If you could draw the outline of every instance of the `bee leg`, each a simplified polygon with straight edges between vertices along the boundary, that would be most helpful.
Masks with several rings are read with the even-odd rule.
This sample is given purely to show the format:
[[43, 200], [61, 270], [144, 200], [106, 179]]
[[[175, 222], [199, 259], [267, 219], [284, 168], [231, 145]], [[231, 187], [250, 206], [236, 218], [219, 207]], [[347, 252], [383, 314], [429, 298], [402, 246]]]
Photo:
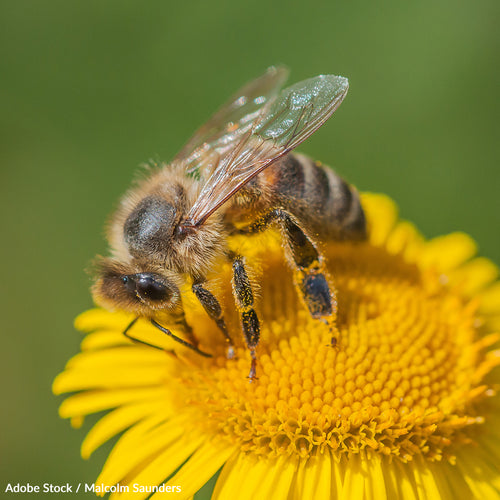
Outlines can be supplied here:
[[[151, 319], [151, 323], [161, 331], [165, 333], [181, 344], [193, 350], [199, 354], [205, 357], [212, 357], [211, 355], [200, 350], [196, 346], [189, 343], [171, 333], [169, 330], [160, 325], [155, 321]], [[166, 350], [154, 344], [152, 344], [144, 341], [133, 337], [129, 334], [129, 332], [135, 324], [140, 317], [136, 317], [125, 329], [123, 332], [123, 335], [135, 343], [144, 345], [155, 348], [164, 351]]]
[[[315, 245], [294, 220], [286, 213], [286, 212], [281, 211], [281, 219], [291, 258], [296, 268], [295, 279], [312, 317], [318, 319], [327, 320], [334, 319], [336, 312], [336, 301], [334, 292], [331, 289], [325, 276], [325, 267], [323, 259]], [[332, 344], [336, 344], [336, 339], [332, 339]]]
[[171, 313], [171, 319], [173, 323], [178, 327], [183, 330], [188, 339], [190, 343], [197, 347], [200, 344], [194, 333], [190, 325], [187, 323], [182, 305], [175, 312]]
[[203, 287], [201, 283], [193, 283], [192, 290], [207, 313], [215, 322], [224, 335], [227, 346], [227, 359], [233, 359], [235, 354], [233, 342], [229, 334], [222, 314], [222, 310], [218, 300], [210, 291]]
[[[290, 214], [283, 209], [277, 208], [267, 213], [249, 226], [239, 231], [247, 234], [263, 231], [273, 222], [277, 221], [281, 226], [284, 237], [287, 243], [287, 253], [295, 268], [295, 281], [313, 318], [320, 319], [328, 324], [335, 318], [337, 304], [334, 292], [329, 285], [325, 275], [325, 267], [323, 258], [313, 242]], [[338, 343], [336, 338], [332, 337], [331, 343], [334, 347]]]
[[186, 341], [175, 335], [169, 330], [158, 323], [152, 318], [150, 321], [152, 325], [159, 329], [160, 331], [169, 336], [174, 340], [186, 347], [205, 357], [212, 357], [212, 355], [201, 350], [196, 346]]
[[139, 317], [136, 317], [125, 329], [122, 333], [122, 334], [134, 343], [138, 344], [142, 344], [151, 347], [161, 350], [163, 350], [163, 349], [159, 347], [141, 340], [135, 338], [130, 335], [129, 332], [135, 324], [138, 321]]
[[253, 307], [254, 303], [253, 293], [249, 279], [244, 266], [243, 258], [238, 256], [233, 260], [233, 292], [236, 304], [241, 316], [241, 322], [246, 343], [250, 351], [251, 359], [251, 366], [248, 378], [249, 378], [251, 383], [256, 377], [256, 368], [257, 360], [255, 351], [259, 341], [260, 335], [260, 325], [258, 317]]

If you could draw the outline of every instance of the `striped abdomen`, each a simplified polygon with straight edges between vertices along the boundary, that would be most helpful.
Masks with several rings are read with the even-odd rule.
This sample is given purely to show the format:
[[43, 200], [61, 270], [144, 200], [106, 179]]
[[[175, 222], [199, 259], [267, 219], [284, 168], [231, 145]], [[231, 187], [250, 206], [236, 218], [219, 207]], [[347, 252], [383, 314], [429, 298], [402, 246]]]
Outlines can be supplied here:
[[348, 184], [331, 169], [320, 164], [303, 155], [290, 153], [280, 161], [266, 169], [254, 179], [253, 186], [249, 186], [250, 191], [258, 190], [261, 194], [261, 201], [268, 207], [258, 207], [262, 210], [268, 208], [280, 206], [296, 217], [306, 228], [323, 238], [330, 239], [353, 239], [357, 240], [366, 238], [366, 221], [357, 190]]

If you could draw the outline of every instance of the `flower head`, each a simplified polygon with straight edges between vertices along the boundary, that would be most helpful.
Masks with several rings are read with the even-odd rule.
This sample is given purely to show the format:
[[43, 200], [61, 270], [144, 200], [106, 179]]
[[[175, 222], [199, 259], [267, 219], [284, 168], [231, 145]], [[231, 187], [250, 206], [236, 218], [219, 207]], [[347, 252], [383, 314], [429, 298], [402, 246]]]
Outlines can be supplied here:
[[[96, 309], [82, 314], [76, 321], [77, 328], [88, 333], [82, 344], [82, 353], [74, 357], [53, 384], [55, 393], [76, 392], [64, 401], [59, 412], [79, 426], [86, 415], [104, 410], [112, 410], [95, 423], [82, 445], [82, 456], [87, 457], [99, 446], [122, 431], [96, 483], [129, 485], [133, 498], [148, 497], [154, 484], [180, 485], [177, 498], [189, 498], [222, 467], [214, 492], [214, 498], [458, 498], [497, 498], [500, 493], [500, 439], [499, 398], [494, 395], [499, 376], [494, 369], [500, 362], [499, 335], [494, 332], [500, 328], [500, 284], [496, 281], [498, 269], [486, 259], [473, 258], [477, 248], [468, 236], [459, 233], [425, 242], [411, 224], [398, 221], [394, 204], [384, 196], [366, 195], [362, 198], [369, 224], [369, 242], [329, 244], [323, 248], [337, 293], [338, 315], [334, 335], [339, 339], [337, 348], [330, 345], [332, 333], [328, 326], [311, 318], [296, 291], [277, 236], [269, 233], [256, 244], [256, 239], [236, 238], [231, 243], [254, 265], [254, 281], [260, 285], [259, 315], [262, 319], [262, 335], [258, 350], [258, 381], [248, 382], [249, 355], [241, 342], [236, 351], [236, 359], [226, 360], [224, 338], [194, 300], [187, 303], [188, 317], [202, 349], [215, 355], [207, 360], [173, 342], [144, 321], [134, 325], [134, 336], [161, 349], [131, 342], [121, 334], [132, 318], [127, 314]], [[221, 264], [218, 294], [225, 306], [231, 331], [238, 331], [238, 317], [231, 312], [230, 268]], [[144, 491], [133, 492], [132, 485], [147, 486]]]

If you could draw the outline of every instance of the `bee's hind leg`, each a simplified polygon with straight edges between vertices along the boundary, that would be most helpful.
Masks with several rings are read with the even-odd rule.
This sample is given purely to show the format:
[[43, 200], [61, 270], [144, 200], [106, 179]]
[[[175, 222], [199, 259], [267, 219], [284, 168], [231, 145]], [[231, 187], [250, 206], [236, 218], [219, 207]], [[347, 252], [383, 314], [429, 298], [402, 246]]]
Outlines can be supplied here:
[[[279, 208], [270, 211], [248, 227], [239, 231], [243, 233], [252, 233], [259, 232], [265, 229], [273, 222], [278, 222], [281, 226], [284, 238], [287, 243], [287, 251], [288, 259], [294, 267], [294, 276], [296, 284], [300, 291], [312, 317], [323, 321], [331, 327], [335, 318], [337, 306], [335, 292], [329, 284], [325, 276], [326, 268], [323, 258], [313, 242], [296, 221], [287, 211]], [[338, 340], [333, 335], [330, 343], [335, 346]]]
[[[295, 267], [295, 281], [313, 318], [322, 320], [331, 327], [336, 315], [337, 304], [334, 290], [329, 284], [325, 276], [326, 268], [323, 258], [313, 242], [287, 212], [281, 211], [280, 216], [284, 234], [288, 244], [288, 252]], [[332, 335], [331, 344], [336, 345], [338, 340]]]
[[215, 322], [224, 335], [227, 346], [227, 359], [233, 359], [235, 354], [233, 342], [227, 330], [227, 329], [222, 312], [222, 309], [217, 299], [210, 291], [203, 287], [202, 282], [195, 282], [192, 286], [192, 290], [207, 313]]

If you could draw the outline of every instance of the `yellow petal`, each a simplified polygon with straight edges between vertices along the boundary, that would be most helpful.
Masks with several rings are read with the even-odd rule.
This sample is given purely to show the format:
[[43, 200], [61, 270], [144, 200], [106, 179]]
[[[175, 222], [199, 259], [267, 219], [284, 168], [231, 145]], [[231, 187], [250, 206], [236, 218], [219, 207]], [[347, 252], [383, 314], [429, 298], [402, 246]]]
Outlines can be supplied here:
[[480, 302], [479, 312], [483, 314], [494, 315], [500, 315], [500, 282], [496, 282], [481, 292], [478, 297]]
[[119, 389], [88, 391], [68, 397], [61, 405], [59, 411], [61, 418], [68, 418], [85, 415], [116, 407], [130, 403], [148, 400], [154, 401], [157, 400], [161, 401], [165, 400], [166, 389], [162, 387], [150, 387], [152, 388], [126, 389]]
[[339, 500], [363, 499], [365, 494], [365, 483], [367, 479], [367, 475], [366, 464], [363, 463], [359, 455], [352, 455], [347, 459], [346, 471]]
[[[193, 495], [218, 471], [235, 451], [234, 447], [229, 445], [224, 441], [217, 442], [212, 440], [203, 444], [189, 459], [175, 475], [167, 482], [172, 485], [178, 485], [182, 488], [182, 492], [175, 497], [181, 499], [186, 499]], [[152, 496], [152, 499], [165, 494], [159, 492]]]
[[243, 453], [237, 453], [232, 456], [225, 464], [217, 480], [212, 496], [212, 500], [231, 500], [237, 498], [244, 500], [237, 495], [241, 494], [245, 495], [245, 491], [241, 489], [241, 484], [248, 473], [257, 461], [256, 457], [251, 455], [247, 455]]
[[347, 459], [344, 457], [340, 460], [332, 454], [332, 458], [331, 462], [332, 466], [331, 477], [332, 496], [339, 499], [343, 489], [343, 484], [345, 476], [345, 472], [347, 467]]
[[123, 331], [130, 322], [134, 319], [134, 315], [118, 311], [112, 312], [100, 308], [96, 308], [84, 312], [75, 319], [74, 325], [76, 329], [85, 332], [90, 332], [99, 329], [117, 329]]
[[491, 456], [480, 447], [470, 450], [464, 450], [459, 454], [457, 454], [457, 467], [461, 472], [464, 479], [473, 493], [475, 498], [488, 500], [500, 498], [500, 467], [497, 460], [494, 457], [498, 457], [498, 454]]
[[156, 349], [145, 346], [123, 346], [121, 347], [111, 348], [97, 351], [85, 352], [73, 356], [67, 364], [67, 368], [94, 370], [106, 369], [110, 367], [113, 369], [117, 366], [140, 367], [155, 364], [165, 366], [165, 361], [170, 355], [161, 350]]
[[396, 223], [398, 215], [398, 209], [396, 204], [390, 198], [383, 195], [371, 194], [361, 194], [362, 203], [365, 208], [370, 243], [376, 246], [383, 246]]
[[329, 450], [324, 454], [315, 456], [302, 460], [297, 470], [296, 479], [291, 493], [296, 500], [312, 498], [329, 498], [332, 490], [331, 485], [331, 475], [332, 469], [331, 456]]
[[382, 458], [383, 464], [383, 470], [388, 496], [387, 498], [393, 499], [392, 498], [404, 500], [420, 500], [416, 492], [416, 487], [411, 472], [411, 468], [408, 472], [408, 464], [400, 463], [397, 459], [390, 462], [386, 457]]
[[127, 371], [125, 367], [120, 370], [114, 371], [110, 369], [99, 372], [90, 372], [87, 370], [68, 370], [59, 375], [55, 380], [53, 386], [53, 393], [58, 394], [66, 392], [73, 392], [88, 389], [125, 388], [156, 386], [165, 380], [165, 370], [160, 366], [158, 366], [134, 371], [129, 370]]
[[[165, 481], [175, 470], [181, 466], [186, 459], [192, 455], [195, 450], [200, 447], [205, 439], [203, 436], [185, 436], [167, 448], [157, 456], [149, 458], [140, 465], [137, 472], [133, 471], [127, 478], [130, 488], [129, 492], [124, 492], [113, 497], [121, 500], [130, 499], [140, 499], [149, 497], [150, 492], [134, 492], [133, 484], [147, 486], [158, 485]], [[170, 480], [165, 484], [174, 485]]]
[[297, 467], [297, 461], [292, 457], [281, 457], [277, 459], [269, 459], [248, 455], [240, 454], [235, 461], [228, 462], [224, 467], [214, 489], [213, 499], [230, 500], [237, 498], [239, 500], [251, 500], [257, 498], [270, 498], [274, 500], [287, 499], [290, 491], [290, 487]]
[[387, 238], [386, 247], [389, 252], [393, 254], [402, 254], [408, 261], [414, 261], [418, 253], [422, 246], [423, 238], [412, 223], [404, 221], [396, 225]]
[[434, 477], [426, 463], [422, 463], [422, 458], [418, 457], [409, 465], [406, 467], [411, 467], [415, 481], [417, 489], [418, 498], [430, 500], [441, 500], [442, 496]]
[[82, 457], [86, 459], [99, 447], [105, 442], [136, 423], [145, 419], [152, 414], [160, 414], [162, 418], [166, 418], [169, 413], [166, 410], [167, 405], [163, 398], [136, 404], [123, 406], [107, 414], [99, 420], [89, 432], [82, 443], [81, 452]]
[[451, 463], [440, 461], [442, 462], [434, 462], [426, 463], [425, 466], [429, 468], [440, 491], [441, 498], [447, 500], [469, 500], [474, 497], [468, 486], [456, 466], [449, 464]]
[[484, 258], [476, 258], [452, 272], [449, 276], [451, 285], [461, 286], [463, 293], [467, 296], [471, 296], [482, 290], [488, 285], [498, 278], [499, 271], [497, 266], [488, 259]]
[[133, 341], [128, 338], [121, 332], [117, 330], [99, 330], [95, 332], [87, 334], [81, 342], [81, 349], [84, 351], [101, 349], [113, 346], [124, 345], [132, 345]]
[[[186, 424], [184, 416], [170, 420], [150, 429], [136, 431], [135, 427], [125, 433], [116, 444], [109, 456], [99, 477], [97, 482], [111, 485], [123, 480], [142, 464], [144, 466], [151, 463], [155, 457], [159, 456], [170, 450], [173, 457], [182, 452], [183, 447], [189, 447], [191, 442], [196, 442], [198, 446], [200, 441], [198, 437], [183, 436]], [[182, 463], [181, 461], [171, 472]]]
[[374, 500], [386, 498], [392, 498], [388, 495], [387, 491], [382, 468], [381, 458], [374, 454], [371, 458], [363, 457], [366, 463], [367, 477], [367, 484], [366, 489], [370, 494], [365, 496]]
[[485, 317], [483, 318], [485, 326], [487, 329], [487, 331], [500, 332], [500, 315], [493, 315], [495, 316], [491, 316]]
[[441, 272], [447, 272], [457, 267], [474, 256], [477, 251], [477, 245], [471, 237], [464, 233], [457, 232], [448, 235], [437, 237], [427, 242], [422, 249], [422, 253], [419, 260], [424, 267], [432, 267]]

